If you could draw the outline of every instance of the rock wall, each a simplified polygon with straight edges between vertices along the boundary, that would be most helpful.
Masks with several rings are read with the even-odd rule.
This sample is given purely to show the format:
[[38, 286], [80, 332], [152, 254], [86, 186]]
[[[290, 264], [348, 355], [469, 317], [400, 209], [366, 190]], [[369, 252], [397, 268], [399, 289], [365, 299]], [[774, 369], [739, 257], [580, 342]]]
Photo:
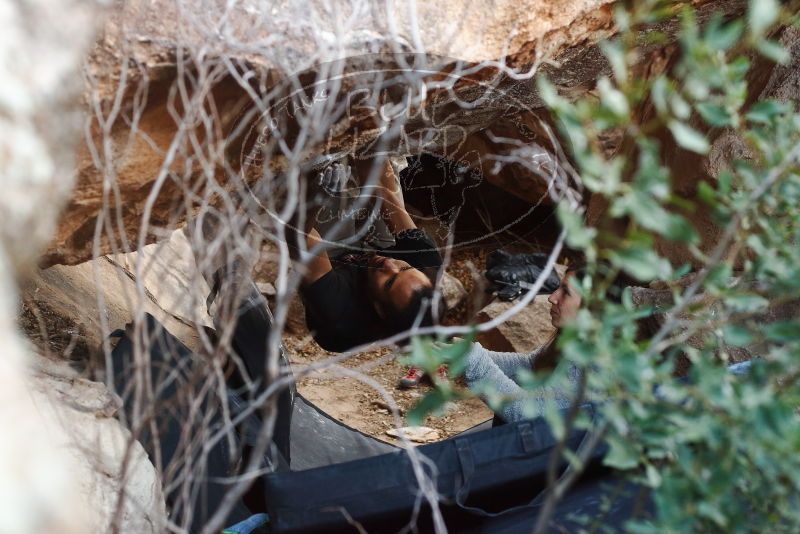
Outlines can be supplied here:
[[[396, 155], [426, 151], [448, 153], [480, 168], [491, 181], [527, 200], [540, 200], [544, 191], [542, 178], [513, 164], [500, 166], [485, 154], [490, 151], [506, 155], [515, 145], [496, 141], [503, 136], [529, 144], [525, 128], [519, 129], [542, 104], [530, 76], [510, 76], [497, 67], [502, 64], [526, 72], [534, 66], [546, 73], [564, 94], [576, 97], [591, 91], [598, 76], [609, 70], [595, 43], [614, 33], [611, 0], [529, 0], [523, 3], [507, 0], [487, 4], [470, 2], [383, 3], [340, 0], [331, 3], [288, 1], [264, 15], [258, 3], [238, 2], [232, 7], [200, 5], [194, 0], [137, 0], [117, 5], [90, 57], [85, 101], [91, 117], [89, 141], [78, 151], [77, 188], [42, 264], [77, 264], [95, 255], [135, 250], [176, 228], [200, 206], [217, 201], [221, 190], [240, 179], [241, 156], [253, 141], [247, 133], [256, 119], [248, 114], [266, 103], [263, 96], [291, 79], [305, 83], [327, 69], [343, 73], [341, 93], [376, 80], [354, 80], [352, 74], [367, 66], [404, 74], [400, 84], [419, 97], [423, 83], [428, 84], [424, 97], [402, 123], [403, 136], [390, 137], [380, 125], [377, 111], [338, 117], [323, 136], [308, 141], [300, 160], [322, 152], [345, 150], [388, 150]], [[716, 12], [727, 14], [743, 13], [747, 3], [743, 0], [696, 2], [700, 20]], [[643, 62], [645, 70], [671, 49], [669, 45], [647, 49]], [[389, 110], [400, 105], [404, 91], [387, 92]], [[268, 163], [275, 169], [286, 167], [286, 155], [273, 154]], [[673, 36], [678, 24], [673, 20], [658, 28]], [[457, 82], [449, 73], [458, 72]]]
[[[610, 0], [495, 2], [491, 6], [469, 2], [395, 3], [393, 9], [382, 2], [285, 2], [266, 16], [259, 16], [257, 4], [237, 3], [219, 28], [223, 13], [193, 1], [159, 0], [155, 2], [136, 1], [120, 4], [104, 29], [89, 61], [90, 83], [84, 96], [92, 117], [89, 142], [78, 151], [78, 185], [42, 264], [76, 264], [99, 254], [134, 250], [157, 239], [158, 228], [176, 228], [197, 206], [185, 198], [188, 187], [200, 194], [217, 181], [224, 185], [232, 177], [216, 170], [238, 165], [222, 147], [237, 143], [225, 137], [245, 110], [255, 105], [253, 97], [273, 83], [328, 61], [349, 57], [344, 68], [358, 68], [360, 55], [378, 52], [380, 65], [388, 68], [400, 60], [390, 50], [422, 52], [429, 73], [421, 79], [433, 79], [456, 59], [470, 63], [504, 61], [516, 68], [528, 67], [540, 57], [563, 57], [567, 63], [557, 74], [557, 81], [567, 86], [586, 85], [604, 68], [601, 62], [587, 62], [587, 45], [608, 34], [611, 28]], [[486, 90], [487, 84], [502, 98], [493, 98], [478, 110], [465, 113], [444, 90], [432, 90], [424, 104], [435, 116], [428, 120], [411, 119], [405, 128], [410, 139], [419, 131], [443, 128], [445, 122], [462, 138], [488, 124], [511, 105], [522, 109], [539, 102], [530, 79], [518, 82], [504, 76], [486, 81], [498, 71], [487, 67], [458, 89], [458, 98], [472, 100]], [[369, 145], [378, 135], [371, 118], [348, 118], [336, 129], [344, 132], [328, 143], [337, 147]], [[421, 141], [427, 151], [442, 148], [445, 136]], [[239, 78], [246, 72], [262, 85]], [[207, 145], [200, 162], [198, 146]], [[411, 152], [410, 148], [394, 147], [395, 152]], [[202, 17], [183, 16], [197, 11]]]
[[[711, 144], [709, 155], [703, 156], [679, 147], [666, 127], [654, 133], [661, 146], [661, 161], [670, 168], [674, 191], [677, 196], [692, 199], [696, 198], [697, 185], [703, 181], [715, 183], [721, 171], [726, 169], [734, 159], [749, 159], [753, 157], [745, 140], [732, 129], [724, 128], [710, 128], [696, 118], [692, 125], [707, 136]], [[745, 109], [757, 100], [766, 99], [776, 99], [786, 101], [796, 101], [800, 95], [800, 34], [796, 28], [786, 28], [778, 38], [793, 58], [788, 65], [779, 66], [760, 56], [751, 57], [751, 69], [748, 75], [748, 100], [745, 105]], [[724, 230], [711, 219], [710, 211], [702, 208], [683, 213], [696, 229], [701, 239], [698, 249], [708, 254], [715, 248]], [[697, 266], [698, 262], [686, 247], [658, 238], [655, 243], [656, 250], [675, 265], [686, 263]], [[595, 197], [590, 200], [587, 213], [587, 221], [593, 225], [601, 225], [607, 204], [603, 198]], [[654, 113], [652, 105], [648, 103], [638, 112], [643, 119]], [[633, 153], [632, 147], [624, 146], [620, 149]]]

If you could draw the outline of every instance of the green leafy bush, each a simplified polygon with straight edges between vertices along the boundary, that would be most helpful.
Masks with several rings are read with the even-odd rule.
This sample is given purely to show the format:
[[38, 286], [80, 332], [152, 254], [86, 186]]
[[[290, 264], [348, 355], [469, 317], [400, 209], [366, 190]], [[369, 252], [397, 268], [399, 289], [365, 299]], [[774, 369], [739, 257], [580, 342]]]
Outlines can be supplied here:
[[[797, 411], [800, 404], [800, 321], [795, 313], [774, 322], [773, 310], [800, 300], [800, 118], [791, 102], [753, 100], [748, 80], [753, 64], [786, 63], [790, 58], [775, 36], [796, 22], [788, 8], [773, 0], [753, 0], [744, 19], [725, 20], [721, 15], [700, 23], [691, 8], [650, 0], [617, 10], [618, 36], [602, 45], [613, 75], [599, 80], [596, 95], [571, 102], [544, 78], [539, 79], [539, 90], [573, 148], [571, 156], [587, 192], [608, 204], [603, 217], [588, 226], [583, 213], [566, 203], [557, 210], [569, 244], [591, 260], [588, 276], [580, 281], [584, 311], [558, 340], [563, 353], [561, 367], [573, 362], [586, 373], [585, 396], [596, 402], [601, 416], [596, 420], [564, 421], [559, 414], [547, 414], [558, 435], [563, 435], [565, 424], [588, 427], [603, 434], [610, 448], [604, 462], [628, 473], [651, 491], [657, 516], [626, 526], [634, 532], [745, 531], [799, 531], [800, 525], [800, 422]], [[676, 146], [671, 155], [708, 154], [719, 132], [733, 133], [745, 148], [746, 157], [729, 161], [719, 175], [696, 184], [696, 194], [675, 193], [671, 161], [665, 159], [664, 145]], [[673, 289], [674, 299], [657, 334], [649, 339], [637, 339], [635, 321], [638, 311], [627, 293], [619, 304], [609, 301], [604, 291], [620, 272], [645, 284], [656, 280]], [[632, 74], [646, 44], [668, 41], [655, 24], [677, 16], [679, 20], [677, 60], [663, 73], [646, 79]], [[745, 347], [756, 356], [750, 374], [738, 378], [725, 371], [735, 348]], [[715, 240], [704, 245], [688, 215], [706, 213], [720, 231]], [[658, 253], [657, 242], [685, 246], [692, 260], [681, 266]], [[612, 156], [605, 153], [599, 138], [611, 129], [623, 130], [622, 149]], [[453, 392], [437, 390], [416, 417], [446, 401]], [[692, 362], [686, 378], [675, 380], [675, 361], [679, 356]], [[447, 358], [458, 362], [468, 348], [462, 345]], [[695, 273], [687, 285], [676, 282], [689, 272]], [[425, 362], [433, 370], [442, 358]]]

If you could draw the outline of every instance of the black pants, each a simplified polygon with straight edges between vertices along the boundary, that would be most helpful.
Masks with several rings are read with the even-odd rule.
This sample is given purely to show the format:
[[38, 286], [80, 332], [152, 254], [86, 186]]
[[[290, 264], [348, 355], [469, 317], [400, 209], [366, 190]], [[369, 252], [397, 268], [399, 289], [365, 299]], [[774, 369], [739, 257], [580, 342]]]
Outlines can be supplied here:
[[[151, 316], [146, 314], [142, 346], [150, 360], [138, 364], [134, 360], [134, 343], [128, 332], [118, 331], [111, 335], [121, 338], [112, 353], [113, 377], [116, 390], [123, 398], [123, 415], [135, 438], [140, 441], [163, 478], [166, 499], [172, 521], [194, 532], [209, 519], [234, 481], [224, 480], [237, 474], [236, 470], [261, 425], [259, 417], [253, 414], [205, 452], [203, 439], [225, 428], [227, 420], [222, 416], [222, 403], [216, 389], [205, 387], [210, 367], [207, 360], [194, 354]], [[225, 399], [232, 418], [251, 403], [268, 386], [265, 371], [267, 342], [271, 327], [271, 315], [263, 298], [257, 291], [249, 296], [239, 308], [233, 339], [233, 348], [243, 362], [250, 379], [251, 387], [242, 386], [246, 381], [233, 379]], [[277, 470], [288, 468], [291, 418], [294, 391], [293, 386], [281, 392], [278, 399], [278, 413], [270, 449], [262, 464]], [[240, 501], [228, 516], [226, 523], [231, 524], [249, 517], [253, 511]], [[288, 369], [286, 358], [280, 353], [280, 364]], [[152, 391], [144, 387], [149, 381]]]

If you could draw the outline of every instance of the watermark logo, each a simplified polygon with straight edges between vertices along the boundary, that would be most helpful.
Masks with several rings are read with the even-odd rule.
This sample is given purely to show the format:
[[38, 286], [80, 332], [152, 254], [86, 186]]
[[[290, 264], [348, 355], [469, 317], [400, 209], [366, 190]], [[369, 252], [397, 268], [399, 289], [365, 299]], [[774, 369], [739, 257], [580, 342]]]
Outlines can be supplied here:
[[[503, 84], [448, 67], [458, 63], [440, 60], [439, 66], [414, 67], [413, 57], [394, 58], [379, 54], [321, 65], [262, 92], [263, 99], [241, 115], [237, 128], [244, 133], [238, 145], [238, 165], [252, 194], [272, 219], [276, 221], [287, 202], [295, 202], [313, 224], [301, 226], [287, 220], [295, 233], [315, 228], [331, 248], [352, 252], [373, 252], [392, 247], [391, 216], [401, 209], [429, 235], [432, 249], [472, 245], [536, 221], [534, 212], [571, 184], [565, 152], [551, 124], [514, 92], [503, 88]], [[482, 235], [458, 236], [459, 223], [466, 217], [475, 217], [471, 203], [492, 186], [528, 201], [528, 207], [509, 217], [510, 206], [489, 206], [500, 215], [501, 225], [488, 221]], [[331, 183], [332, 171], [342, 174]]]

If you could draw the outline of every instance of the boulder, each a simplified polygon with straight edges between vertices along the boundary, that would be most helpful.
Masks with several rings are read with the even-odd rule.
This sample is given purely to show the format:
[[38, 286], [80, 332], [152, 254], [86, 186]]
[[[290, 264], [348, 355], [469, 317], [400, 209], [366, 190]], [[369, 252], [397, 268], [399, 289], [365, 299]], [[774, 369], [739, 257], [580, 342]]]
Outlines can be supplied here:
[[214, 326], [206, 308], [206, 297], [210, 294], [210, 289], [202, 273], [195, 263], [195, 252], [183, 229], [172, 232], [169, 239], [145, 247], [135, 252], [110, 256], [111, 261], [123, 268], [128, 275], [142, 283], [146, 293], [157, 306], [177, 319], [190, 324]]
[[[555, 328], [551, 325], [550, 313], [549, 294], [541, 294], [534, 297], [533, 301], [500, 325], [488, 331], [479, 333], [476, 339], [487, 349], [506, 352], [529, 352], [547, 343], [555, 333]], [[477, 298], [483, 295], [483, 306], [476, 315], [476, 323], [483, 323], [493, 320], [511, 309], [517, 301], [507, 302], [501, 301], [482, 290], [480, 294], [473, 295]], [[564, 277], [567, 267], [556, 263], [555, 270], [560, 279]]]
[[[716, 354], [725, 356], [732, 362], [739, 362], [749, 360], [763, 352], [764, 346], [757, 343], [743, 347], [731, 345], [720, 335], [708, 328], [701, 328], [685, 341], [688, 345], [697, 349], [702, 348], [711, 334], [716, 335]], [[690, 300], [689, 310], [678, 314], [668, 311], [657, 316], [660, 322], [674, 318], [685, 324], [692, 321], [696, 323], [698, 315], [704, 313], [719, 314], [720, 307], [716, 297], [700, 292]], [[792, 300], [786, 302], [772, 303], [763, 312], [741, 319], [745, 323], [752, 323], [762, 325], [778, 321], [793, 321], [800, 317], [800, 301]], [[655, 288], [633, 287], [631, 293], [633, 303], [638, 307], [652, 306], [658, 309], [667, 310], [674, 305], [672, 290], [661, 288], [664, 284], [657, 284]], [[679, 289], [684, 288], [692, 282], [696, 275], [692, 274], [681, 279], [676, 285]], [[677, 326], [679, 332], [682, 326]], [[737, 324], [733, 320], [730, 324]]]
[[[555, 332], [550, 320], [550, 305], [547, 300], [548, 295], [537, 295], [533, 301], [503, 323], [488, 331], [479, 333], [476, 338], [481, 345], [490, 350], [505, 352], [529, 352], [547, 343]], [[494, 301], [480, 311], [475, 322], [482, 323], [493, 320], [505, 313], [514, 306], [515, 302]]]
[[442, 276], [439, 283], [438, 289], [441, 293], [446, 309], [451, 310], [456, 308], [463, 304], [468, 296], [468, 294], [462, 283], [456, 278], [448, 273], [445, 272]]
[[[191, 260], [176, 253], [185, 250], [184, 246], [171, 247], [182, 240], [176, 235], [173, 240], [143, 248], [143, 253], [134, 253], [115, 258], [104, 257], [75, 266], [56, 266], [36, 271], [23, 284], [21, 292], [22, 308], [21, 323], [24, 331], [38, 345], [40, 352], [54, 356], [82, 360], [100, 351], [112, 331], [132, 322], [140, 311], [153, 315], [174, 335], [192, 349], [200, 348], [199, 328], [211, 325], [211, 319], [205, 311], [205, 300], [208, 290], [204, 282], [197, 281], [192, 273]], [[137, 281], [133, 273], [139, 270], [145, 282]], [[150, 247], [155, 247], [164, 252], [162, 256]]]
[[72, 498], [82, 503], [86, 521], [85, 532], [111, 532], [117, 524], [121, 533], [161, 533], [166, 527], [166, 510], [159, 477], [143, 448], [117, 420], [115, 414], [119, 407], [119, 398], [109, 392], [103, 384], [82, 379], [64, 363], [37, 356], [34, 361], [30, 394], [39, 413], [44, 418], [50, 442], [64, 453], [67, 475], [73, 482], [77, 492]]
[[[107, 255], [121, 238], [135, 248], [164, 237], [163, 230], [176, 228], [198, 210], [216, 206], [231, 209], [218, 199], [227, 189], [247, 198], [246, 184], [289, 165], [284, 152], [264, 153], [253, 148], [265, 146], [257, 110], [276, 103], [260, 101], [267, 87], [283, 87], [291, 95], [290, 79], [314, 80], [323, 65], [335, 60], [334, 71], [346, 72], [338, 97], [350, 111], [324, 125], [324, 133], [310, 139], [299, 157], [305, 161], [323, 152], [383, 152], [394, 156], [430, 152], [447, 153], [487, 173], [488, 179], [527, 200], [538, 199], [544, 189], [519, 163], [496, 166], [486, 149], [513, 158], [515, 142], [532, 145], [527, 122], [542, 104], [532, 76], [508, 75], [494, 67], [481, 68], [452, 84], [442, 83], [455, 68], [469, 68], [481, 62], [499, 62], [524, 72], [536, 65], [570, 99], [588, 93], [598, 77], [611, 71], [596, 43], [614, 33], [612, 0], [536, 0], [483, 3], [435, 0], [409, 9], [407, 3], [288, 1], [264, 15], [260, 4], [244, 2], [233, 7], [211, 6], [197, 0], [136, 0], [114, 5], [106, 25], [89, 58], [85, 100], [95, 110], [117, 110], [88, 126], [89, 142], [78, 151], [77, 187], [44, 260], [45, 265], [81, 263], [97, 252]], [[351, 106], [352, 88], [372, 87], [376, 65], [389, 70], [406, 64], [408, 55], [395, 53], [415, 49], [424, 42], [424, 69], [407, 87], [381, 93], [382, 107]], [[698, 18], [743, 13], [746, 4], [740, 0], [716, 0], [698, 4]], [[306, 101], [287, 110], [289, 134], [298, 109], [305, 111], [316, 99], [329, 100], [332, 95], [309, 88]], [[654, 65], [653, 55], [670, 55], [668, 44], [651, 47], [642, 54], [642, 65]], [[400, 130], [381, 125], [382, 120], [402, 119], [402, 134], [387, 140], [382, 132]], [[656, 28], [673, 37], [678, 17]], [[408, 108], [405, 88], [416, 97], [425, 96]], [[194, 10], [205, 16], [175, 23]], [[462, 103], [481, 99], [481, 105], [467, 110]], [[535, 142], [546, 148], [543, 136], [534, 132]], [[494, 133], [477, 133], [491, 126]], [[435, 82], [422, 91], [422, 82]], [[225, 19], [224, 32], [216, 23]], [[497, 141], [510, 134], [509, 142]]]
[[[661, 160], [671, 171], [673, 192], [679, 197], [695, 199], [698, 184], [702, 182], [715, 183], [718, 176], [736, 159], [750, 159], [753, 155], [746, 140], [730, 129], [710, 127], [694, 116], [690, 124], [708, 138], [711, 146], [708, 156], [697, 154], [679, 146], [666, 125], [653, 133], [659, 144]], [[787, 65], [777, 65], [764, 57], [756, 56], [751, 59], [751, 67], [747, 77], [748, 97], [745, 108], [760, 99], [774, 99], [786, 101], [797, 101], [800, 91], [800, 30], [788, 26], [778, 34], [779, 40], [792, 57]], [[699, 250], [709, 255], [717, 247], [724, 230], [714, 221], [712, 211], [707, 209], [692, 209], [682, 213], [697, 231], [700, 238]], [[675, 266], [688, 263], [698, 269], [703, 265], [687, 246], [656, 236], [654, 247], [657, 252], [672, 262]], [[587, 222], [593, 226], [601, 226], [608, 206], [606, 200], [600, 196], [592, 196], [587, 211]], [[638, 119], [643, 123], [656, 112], [649, 102], [639, 113]], [[622, 149], [633, 159], [636, 147], [623, 145]], [[724, 252], [729, 253], [739, 250], [739, 245], [733, 241]], [[626, 222], [617, 220], [616, 230], [623, 234]], [[737, 261], [742, 262], [745, 258], [740, 254]]]

